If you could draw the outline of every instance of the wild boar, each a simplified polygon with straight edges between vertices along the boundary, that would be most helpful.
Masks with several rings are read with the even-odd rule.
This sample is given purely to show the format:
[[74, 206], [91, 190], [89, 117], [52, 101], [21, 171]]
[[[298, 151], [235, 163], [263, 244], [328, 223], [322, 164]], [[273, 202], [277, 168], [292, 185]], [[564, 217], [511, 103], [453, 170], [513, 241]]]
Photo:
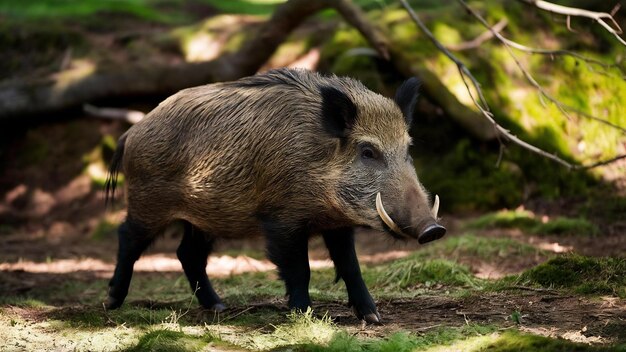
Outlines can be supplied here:
[[110, 168], [107, 196], [113, 195], [120, 167], [126, 176], [128, 216], [119, 229], [119, 247], [117, 265], [109, 286], [107, 306], [111, 310], [121, 305], [127, 294], [135, 262], [156, 237], [173, 223], [183, 222], [184, 233], [176, 254], [202, 307], [219, 311], [225, 308], [206, 275], [207, 258], [215, 238], [239, 238], [259, 234], [265, 237], [268, 257], [277, 266], [281, 279], [285, 282], [289, 308], [304, 310], [311, 305], [308, 289], [310, 274], [307, 249], [309, 236], [321, 234], [336, 268], [337, 278], [345, 282], [350, 302], [358, 318], [374, 323], [381, 319], [374, 302], [362, 278], [354, 246], [354, 228], [360, 226], [381, 230], [401, 239], [415, 238], [422, 244], [442, 237], [447, 230], [437, 222], [438, 197], [431, 208], [428, 194], [418, 180], [409, 150], [411, 143], [409, 131], [420, 84], [416, 78], [408, 79], [398, 90], [394, 101], [368, 90], [357, 80], [323, 75], [303, 70], [280, 69], [230, 82], [212, 84], [183, 90], [164, 101], [120, 138]]

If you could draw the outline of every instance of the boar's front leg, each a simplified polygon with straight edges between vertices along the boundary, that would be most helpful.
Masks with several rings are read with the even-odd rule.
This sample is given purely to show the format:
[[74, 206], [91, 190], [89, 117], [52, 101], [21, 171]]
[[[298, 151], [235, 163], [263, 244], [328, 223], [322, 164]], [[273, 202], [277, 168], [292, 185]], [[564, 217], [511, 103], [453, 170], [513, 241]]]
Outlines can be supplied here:
[[349, 302], [358, 318], [363, 319], [368, 323], [381, 323], [381, 317], [377, 311], [376, 306], [362, 278], [355, 249], [354, 240], [354, 232], [353, 228], [343, 228], [324, 232], [323, 237], [331, 258], [335, 266], [337, 277], [337, 281], [341, 278], [345, 283], [348, 292]]
[[185, 273], [194, 292], [200, 304], [207, 309], [212, 309], [218, 312], [224, 311], [225, 307], [222, 303], [219, 297], [212, 287], [206, 272], [207, 259], [212, 249], [213, 241], [209, 236], [188, 222], [185, 221], [183, 238], [177, 250], [177, 255], [183, 267]]
[[281, 226], [265, 223], [268, 257], [278, 268], [281, 279], [285, 282], [287, 294], [290, 297], [288, 303], [290, 308], [302, 311], [306, 311], [311, 306], [311, 302], [308, 290], [310, 278], [310, 270], [308, 258], [308, 234], [304, 231], [292, 231], [283, 229]]

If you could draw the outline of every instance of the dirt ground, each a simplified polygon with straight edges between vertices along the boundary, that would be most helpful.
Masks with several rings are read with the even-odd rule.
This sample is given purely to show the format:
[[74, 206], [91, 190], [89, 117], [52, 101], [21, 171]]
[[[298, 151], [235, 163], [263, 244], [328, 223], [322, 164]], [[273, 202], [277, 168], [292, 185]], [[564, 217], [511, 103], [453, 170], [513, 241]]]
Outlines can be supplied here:
[[[378, 308], [385, 321], [382, 326], [364, 326], [355, 317], [344, 301], [320, 302], [314, 305], [317, 312], [326, 312], [339, 325], [356, 335], [366, 337], [382, 337], [396, 331], [408, 331], [422, 333], [441, 326], [462, 326], [469, 323], [492, 324], [504, 329], [515, 328], [546, 336], [567, 338], [572, 341], [599, 344], [612, 343], [626, 338], [626, 300], [610, 297], [594, 298], [570, 295], [547, 289], [517, 289], [513, 286], [510, 291], [473, 295], [468, 298], [456, 298], [445, 294], [420, 296], [410, 299], [378, 300]], [[34, 239], [16, 234], [5, 234], [0, 239], [2, 259], [0, 263], [0, 295], [26, 295], [36, 287], [56, 287], [67, 281], [109, 280], [113, 272], [116, 244], [114, 240], [100, 241], [87, 240], [78, 236], [41, 237]], [[209, 261], [208, 271], [212, 277], [225, 277], [251, 271], [272, 271], [275, 267], [260, 255], [259, 239], [253, 240], [221, 242]], [[170, 234], [157, 243], [136, 265], [136, 275], [172, 280], [180, 277], [182, 270], [174, 254], [179, 238], [176, 234]], [[397, 242], [377, 233], [362, 233], [357, 238], [361, 263], [370, 264], [393, 261], [419, 249], [418, 244]], [[488, 261], [470, 257], [459, 258], [459, 261], [469, 265], [475, 275], [494, 278], [517, 273], [534, 266], [546, 259], [541, 256], [528, 256], [525, 260], [509, 261], [502, 259]], [[28, 321], [42, 321], [52, 316], [91, 312], [102, 314], [101, 306], [76, 305], [73, 296], [54, 300], [54, 306], [46, 309], [18, 307], [4, 307]], [[537, 239], [526, 235], [527, 242], [544, 250], [567, 251], [584, 248], [583, 252], [598, 253], [605, 247], [604, 243], [571, 240], [565, 245], [548, 238]], [[267, 309], [288, 313], [283, 296], [267, 301], [261, 301], [251, 305], [232, 306], [223, 314], [223, 319], [236, 316], [254, 315], [258, 309]], [[311, 244], [311, 267], [314, 269], [332, 267], [321, 241], [313, 240]], [[451, 236], [459, 235], [458, 222], [450, 221]], [[624, 250], [623, 241], [616, 238], [611, 251]], [[519, 312], [520, 321], [514, 322], [511, 316], [512, 312]], [[149, 303], [131, 300], [130, 305], [144, 305]], [[155, 308], [168, 302], [150, 302]], [[93, 292], [90, 294], [103, 297], [105, 292]], [[508, 232], [514, 238], [520, 234]], [[484, 236], [495, 235], [487, 231]]]

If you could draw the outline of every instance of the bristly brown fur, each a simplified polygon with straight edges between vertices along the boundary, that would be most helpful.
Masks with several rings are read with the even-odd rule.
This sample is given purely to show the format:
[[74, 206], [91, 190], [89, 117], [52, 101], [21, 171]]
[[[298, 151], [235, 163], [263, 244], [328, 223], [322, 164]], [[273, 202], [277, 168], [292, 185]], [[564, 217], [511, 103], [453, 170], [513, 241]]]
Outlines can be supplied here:
[[[183, 90], [167, 99], [127, 132], [113, 160], [108, 190], [114, 191], [116, 176], [121, 163], [126, 174], [129, 216], [142, 223], [152, 232], [160, 231], [173, 221], [186, 220], [204, 231], [218, 236], [235, 237], [263, 232], [259, 218], [279, 218], [295, 229], [303, 223], [310, 224], [314, 232], [327, 227], [363, 225], [382, 229], [374, 204], [376, 192], [383, 192], [387, 202], [400, 197], [403, 189], [410, 188], [420, 193], [422, 208], [427, 209], [428, 198], [417, 180], [412, 164], [405, 162], [410, 140], [407, 122], [397, 104], [392, 100], [370, 91], [355, 79], [326, 76], [303, 70], [280, 69], [235, 81], [201, 86]], [[366, 141], [383, 152], [388, 167], [387, 171], [364, 171], [356, 165], [357, 145]], [[343, 109], [332, 116], [324, 116], [322, 94], [323, 89], [341, 92], [331, 96], [344, 106], [350, 101], [355, 108]], [[325, 129], [325, 119], [338, 119], [343, 114], [358, 114], [347, 117], [349, 133], [340, 138]]]

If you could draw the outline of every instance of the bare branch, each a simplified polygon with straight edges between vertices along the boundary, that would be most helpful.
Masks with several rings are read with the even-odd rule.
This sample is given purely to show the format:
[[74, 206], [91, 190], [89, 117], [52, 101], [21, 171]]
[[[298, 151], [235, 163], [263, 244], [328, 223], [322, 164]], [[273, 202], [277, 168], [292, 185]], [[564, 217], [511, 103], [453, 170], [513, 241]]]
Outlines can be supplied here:
[[[590, 18], [597, 22], [616, 38], [620, 43], [626, 46], [626, 41], [619, 35], [623, 33], [621, 28], [617, 22], [610, 13], [590, 11], [583, 9], [565, 6], [539, 0], [518, 0], [552, 13], [568, 16]], [[607, 23], [608, 20], [611, 24]]]
[[[484, 32], [477, 37], [470, 41], [465, 42], [457, 44], [447, 45], [448, 49], [455, 51], [460, 51], [477, 48], [485, 42], [489, 40], [494, 37], [493, 33], [489, 30]], [[497, 32], [501, 31], [505, 28], [508, 23], [507, 19], [501, 19], [497, 24], [493, 26], [493, 30]]]
[[534, 78], [529, 71], [525, 69], [521, 63], [512, 51], [510, 46], [522, 46], [505, 38], [501, 34], [488, 24], [486, 20], [476, 11], [472, 8], [463, 0], [456, 0], [499, 40], [503, 43], [505, 47], [514, 61], [529, 83], [539, 91], [541, 95], [556, 105], [559, 110], [570, 120], [568, 110], [586, 118], [592, 119], [611, 127], [619, 130], [623, 133], [626, 133], [626, 129], [609, 121], [583, 112], [575, 108], [565, 104], [560, 101], [547, 92]]
[[[425, 25], [405, 0], [400, 0], [400, 2], [407, 11], [413, 20], [421, 30], [440, 51], [456, 64], [460, 74], [475, 105], [486, 119], [490, 121], [500, 136], [524, 148], [544, 157], [552, 160], [570, 169], [574, 169], [576, 166], [564, 160], [557, 156], [542, 150], [520, 139], [501, 126], [495, 121], [480, 87], [479, 83], [466, 66], [453, 54], [440, 43]], [[473, 95], [467, 80], [468, 78], [478, 94], [478, 99]]]
[[[420, 29], [437, 48], [452, 61], [456, 64], [458, 70], [470, 96], [474, 104], [485, 118], [490, 122], [498, 133], [497, 135], [510, 141], [525, 149], [558, 163], [570, 170], [587, 169], [607, 164], [626, 157], [626, 155], [617, 157], [612, 159], [585, 166], [573, 164], [553, 154], [547, 152], [529, 143], [522, 140], [500, 125], [496, 122], [491, 112], [481, 89], [480, 84], [465, 65], [440, 42], [425, 25], [409, 5], [406, 0], [399, 1], [409, 14], [412, 19]], [[472, 93], [468, 79], [476, 91], [478, 98]], [[493, 33], [496, 37], [499, 34]]]
[[83, 111], [90, 115], [96, 117], [109, 119], [122, 120], [132, 124], [139, 122], [145, 116], [144, 112], [124, 109], [114, 108], [101, 108], [88, 104], [83, 104]]

